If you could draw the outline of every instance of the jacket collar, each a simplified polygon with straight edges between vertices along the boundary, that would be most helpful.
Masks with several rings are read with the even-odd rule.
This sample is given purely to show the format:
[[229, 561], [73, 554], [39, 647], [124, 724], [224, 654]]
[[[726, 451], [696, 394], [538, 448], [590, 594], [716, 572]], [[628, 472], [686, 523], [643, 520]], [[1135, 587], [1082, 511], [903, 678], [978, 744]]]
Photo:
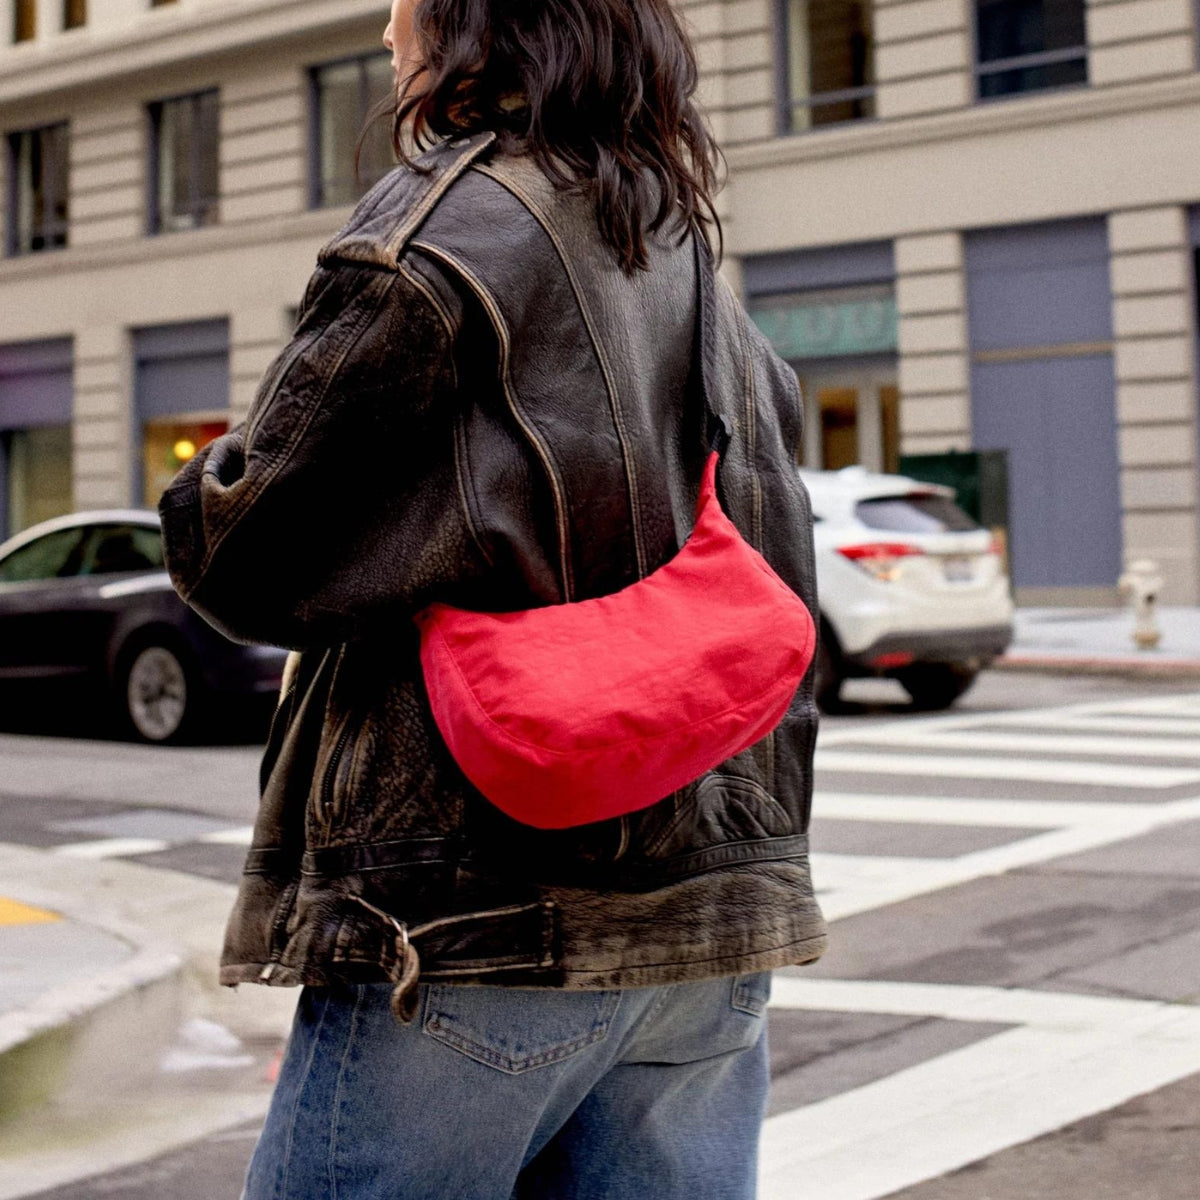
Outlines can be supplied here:
[[401, 166], [387, 174], [360, 202], [350, 220], [319, 253], [318, 260], [323, 266], [335, 261], [359, 263], [397, 272], [406, 246], [441, 198], [457, 179], [489, 151], [496, 141], [495, 133], [483, 132], [441, 143], [417, 159], [417, 169]]

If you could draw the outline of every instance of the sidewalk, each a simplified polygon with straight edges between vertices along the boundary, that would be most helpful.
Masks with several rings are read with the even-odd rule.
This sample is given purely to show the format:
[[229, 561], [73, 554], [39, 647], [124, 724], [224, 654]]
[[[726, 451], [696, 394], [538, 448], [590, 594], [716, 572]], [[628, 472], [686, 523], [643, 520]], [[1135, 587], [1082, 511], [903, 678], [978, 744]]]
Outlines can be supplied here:
[[127, 968], [136, 948], [126, 940], [68, 918], [61, 913], [0, 895], [0, 1119], [8, 1118], [24, 1108], [47, 1100], [59, 1070], [48, 1070], [43, 1059], [55, 1059], [55, 1067], [61, 1066], [54, 1036], [133, 981]]
[[1159, 625], [1164, 637], [1155, 650], [1138, 650], [1133, 641], [1133, 616], [1128, 609], [1062, 608], [1020, 608], [1015, 612], [1015, 639], [1008, 653], [995, 665], [1001, 669], [1132, 675], [1165, 678], [1200, 678], [1200, 607], [1178, 607], [1159, 610]]
[[296, 996], [290, 993], [261, 998], [256, 1005], [237, 1005], [233, 991], [216, 987], [216, 950], [234, 890], [228, 885], [126, 862], [50, 857], [43, 851], [0, 843], [0, 1141], [0, 1200], [21, 1196], [146, 1159], [240, 1121], [262, 1118], [270, 1090], [260, 1062], [283, 1038]]

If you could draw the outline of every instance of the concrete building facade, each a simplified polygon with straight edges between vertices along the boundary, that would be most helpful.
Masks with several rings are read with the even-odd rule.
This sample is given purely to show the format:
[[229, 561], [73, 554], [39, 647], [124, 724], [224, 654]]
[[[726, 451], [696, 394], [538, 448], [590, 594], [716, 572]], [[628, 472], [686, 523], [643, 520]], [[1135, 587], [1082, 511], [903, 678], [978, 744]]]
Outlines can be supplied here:
[[[1200, 85], [1194, 0], [693, 0], [682, 5], [703, 61], [703, 98], [729, 159], [723, 203], [730, 271], [758, 322], [804, 381], [810, 420], [804, 455], [810, 465], [896, 468], [902, 457], [978, 449], [1008, 452], [1014, 578], [1024, 599], [1069, 603], [1111, 600], [1123, 563], [1148, 556], [1163, 565], [1170, 601], [1200, 602], [1196, 268], [1200, 234]], [[347, 218], [356, 190], [350, 165], [360, 121], [382, 81], [379, 37], [387, 8], [377, 0], [0, 0], [0, 178], [6, 255], [0, 261], [0, 532], [69, 508], [149, 503], [186, 454], [245, 414], [261, 374], [285, 341], [317, 248]], [[364, 147], [367, 178], [385, 167], [377, 136]]]

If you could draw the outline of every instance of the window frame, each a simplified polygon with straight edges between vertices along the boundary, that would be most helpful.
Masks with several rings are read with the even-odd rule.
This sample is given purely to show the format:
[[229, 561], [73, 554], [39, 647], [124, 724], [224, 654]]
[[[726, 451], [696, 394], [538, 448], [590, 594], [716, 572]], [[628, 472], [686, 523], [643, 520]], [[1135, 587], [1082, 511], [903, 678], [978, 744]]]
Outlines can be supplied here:
[[322, 86], [319, 78], [323, 71], [355, 63], [359, 68], [359, 129], [364, 129], [372, 106], [367, 66], [368, 61], [387, 59], [387, 51], [370, 51], [365, 53], [351, 54], [309, 65], [307, 71], [309, 103], [308, 108], [308, 209], [316, 210], [343, 206], [345, 202], [329, 203], [325, 197], [326, 183], [322, 175], [323, 143], [321, 133], [321, 106]]
[[[6, 131], [4, 147], [7, 182], [5, 193], [8, 214], [4, 232], [4, 257], [15, 258], [67, 249], [70, 243], [70, 120], [62, 120], [28, 128]], [[60, 223], [56, 218], [43, 224], [39, 234], [31, 224], [30, 242], [40, 235], [44, 240], [61, 233], [63, 241], [25, 249], [19, 245], [18, 235], [20, 186], [18, 139], [40, 135], [57, 130], [63, 131], [62, 143], [65, 162], [63, 171], [65, 215]], [[54, 208], [55, 195], [43, 208]], [[43, 162], [47, 158], [43, 149]]]
[[[1001, 103], [1025, 97], [1083, 89], [1090, 86], [1090, 46], [1085, 25], [1083, 42], [1078, 46], [1035, 52], [982, 62], [980, 40], [980, 10], [983, 0], [971, 0], [970, 9], [972, 49], [972, 75], [975, 104]], [[984, 78], [1012, 71], [1077, 61], [1083, 61], [1086, 76], [1082, 82], [1055, 85], [985, 96], [982, 89]], [[1086, 17], [1087, 0], [1079, 0]]]
[[[147, 136], [146, 234], [153, 237], [174, 233], [186, 233], [219, 224], [221, 195], [220, 178], [220, 89], [215, 86], [159, 98], [148, 103], [145, 108]], [[170, 228], [164, 224], [159, 179], [162, 157], [163, 118], [167, 106], [190, 101], [193, 130], [199, 125], [196, 116], [200, 101], [207, 96], [213, 96], [216, 112], [216, 124], [213, 151], [217, 166], [217, 186], [213, 197], [197, 199], [187, 211], [194, 219], [202, 209], [212, 206], [214, 217], [211, 221], [196, 220], [193, 225], [180, 229]], [[193, 136], [191, 140], [188, 169], [189, 181], [193, 183], [201, 173], [202, 151], [199, 139]]]
[[[842, 129], [879, 120], [875, 103], [878, 95], [878, 81], [859, 87], [815, 94], [805, 99], [793, 99], [790, 63], [790, 45], [791, 23], [789, 7], [791, 0], [773, 0], [772, 15], [774, 30], [774, 61], [776, 108], [776, 124], [778, 136], [800, 136], [826, 129]], [[851, 102], [858, 100], [871, 100], [873, 109], [870, 115], [820, 125], [810, 124], [808, 128], [796, 129], [795, 114], [802, 108], [809, 111], [826, 105]], [[870, 39], [872, 54], [874, 53], [874, 0], [861, 0], [871, 19]]]

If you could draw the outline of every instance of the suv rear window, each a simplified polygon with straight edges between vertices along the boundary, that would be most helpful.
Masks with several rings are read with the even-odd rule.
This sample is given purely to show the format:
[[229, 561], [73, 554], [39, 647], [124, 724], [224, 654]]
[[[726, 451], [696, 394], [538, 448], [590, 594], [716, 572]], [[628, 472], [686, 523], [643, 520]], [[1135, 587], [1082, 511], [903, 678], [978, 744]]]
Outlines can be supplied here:
[[872, 529], [893, 532], [919, 533], [963, 532], [976, 530], [980, 527], [948, 497], [934, 493], [916, 493], [872, 498], [860, 501], [856, 505], [856, 516], [863, 524]]

